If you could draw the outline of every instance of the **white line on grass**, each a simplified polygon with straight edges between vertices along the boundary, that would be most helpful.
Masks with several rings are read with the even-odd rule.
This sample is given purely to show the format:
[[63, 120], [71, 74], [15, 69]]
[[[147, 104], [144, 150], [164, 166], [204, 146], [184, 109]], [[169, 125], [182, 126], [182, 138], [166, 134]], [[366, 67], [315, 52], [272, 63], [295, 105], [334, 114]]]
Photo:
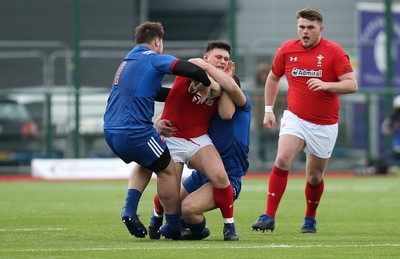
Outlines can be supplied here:
[[16, 229], [0, 229], [0, 232], [5, 232], [22, 231], [59, 231], [66, 230], [66, 228], [20, 228]]
[[276, 244], [264, 245], [232, 246], [202, 246], [192, 247], [194, 246], [164, 247], [138, 247], [116, 248], [68, 248], [64, 249], [60, 248], [39, 249], [0, 249], [0, 252], [60, 252], [83, 251], [117, 251], [140, 250], [184, 250], [189, 249], [193, 250], [198, 249], [202, 250], [203, 249], [247, 249], [252, 248], [252, 249], [275, 248], [351, 248], [374, 247], [400, 247], [400, 244], [365, 244], [359, 245], [355, 244], [343, 245], [296, 245]]

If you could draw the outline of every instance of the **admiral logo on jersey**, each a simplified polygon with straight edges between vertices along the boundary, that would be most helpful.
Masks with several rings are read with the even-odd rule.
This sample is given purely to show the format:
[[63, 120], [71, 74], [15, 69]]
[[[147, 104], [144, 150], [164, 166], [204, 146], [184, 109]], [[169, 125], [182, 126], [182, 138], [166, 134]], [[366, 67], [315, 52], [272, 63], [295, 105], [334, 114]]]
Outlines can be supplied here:
[[299, 76], [306, 77], [322, 77], [322, 70], [309, 70], [303, 69], [293, 68], [291, 74], [295, 77]]

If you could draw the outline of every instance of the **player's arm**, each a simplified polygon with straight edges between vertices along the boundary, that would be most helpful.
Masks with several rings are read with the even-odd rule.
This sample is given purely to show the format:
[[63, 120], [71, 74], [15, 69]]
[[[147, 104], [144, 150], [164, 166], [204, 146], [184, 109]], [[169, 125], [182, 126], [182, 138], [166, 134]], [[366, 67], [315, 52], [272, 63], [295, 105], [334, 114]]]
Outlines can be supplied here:
[[174, 135], [176, 133], [177, 129], [178, 128], [174, 127], [170, 121], [166, 119], [161, 119], [161, 113], [155, 120], [154, 125], [155, 129], [162, 135], [166, 137], [170, 137]]
[[215, 98], [221, 96], [222, 92], [222, 89], [220, 85], [211, 77], [209, 77], [210, 81], [211, 81], [210, 90], [209, 98]]
[[[226, 91], [223, 91], [219, 102], [218, 108], [218, 112], [221, 118], [225, 120], [226, 119], [232, 119], [233, 116], [236, 110], [236, 106], [231, 97]], [[235, 75], [233, 75], [233, 78], [238, 86], [241, 87], [240, 81], [238, 77]]]
[[341, 94], [351, 93], [355, 93], [358, 89], [358, 84], [356, 78], [355, 72], [353, 71], [354, 72], [347, 73], [343, 75], [338, 77], [339, 81], [339, 82], [329, 89], [330, 91]]
[[196, 89], [194, 93], [200, 92], [201, 97], [197, 103], [197, 104], [202, 103], [206, 100], [206, 99], [210, 90], [211, 89], [207, 86], [210, 86], [211, 82], [206, 72], [200, 67], [190, 62], [182, 60], [178, 60], [174, 65], [172, 69], [172, 73], [176, 75], [178, 75], [190, 78], [195, 81], [197, 81], [201, 83]]
[[279, 83], [280, 77], [276, 76], [272, 71], [270, 71], [267, 77], [267, 79], [265, 85], [265, 94], [264, 92], [265, 104], [267, 106], [271, 106], [273, 107], [275, 103], [279, 88]]
[[[210, 89], [209, 95], [208, 93], [208, 98], [215, 98], [221, 96], [222, 90], [221, 86], [212, 78], [210, 76], [209, 78], [211, 82]], [[201, 83], [196, 81], [193, 81], [190, 86], [189, 91], [189, 92], [194, 93], [195, 93], [197, 88]]]
[[172, 73], [176, 75], [192, 78], [192, 79], [201, 83], [206, 87], [210, 86], [211, 83], [207, 74], [202, 68], [190, 62], [182, 60], [178, 60], [175, 64], [172, 69]]
[[324, 90], [338, 94], [344, 94], [353, 93], [357, 91], [358, 87], [356, 77], [354, 72], [350, 72], [345, 74], [338, 77], [339, 82], [324, 82], [317, 78], [312, 78], [307, 81], [307, 84], [310, 90], [316, 91], [320, 90]]
[[222, 91], [221, 97], [220, 97], [218, 105], [218, 113], [223, 120], [227, 120], [232, 119], [233, 116], [236, 110], [236, 108], [235, 104], [228, 93], [226, 91]]
[[265, 91], [264, 95], [265, 101], [265, 111], [263, 120], [263, 124], [268, 128], [275, 128], [276, 126], [276, 120], [275, 116], [273, 112], [273, 107], [278, 93], [279, 83], [280, 77], [276, 76], [271, 70], [267, 78], [265, 85]]
[[160, 102], [165, 102], [168, 95], [171, 89], [172, 88], [166, 87], [161, 87], [160, 90], [157, 95], [155, 99], [155, 101]]
[[[236, 82], [233, 78], [232, 75], [225, 72], [219, 69], [199, 58], [200, 59], [192, 59], [189, 61], [193, 62], [203, 68], [212, 78], [218, 82], [222, 89], [228, 93], [232, 99], [234, 103], [238, 106], [244, 106], [247, 100], [245, 96], [240, 88]], [[234, 62], [230, 62], [229, 65], [234, 66]]]

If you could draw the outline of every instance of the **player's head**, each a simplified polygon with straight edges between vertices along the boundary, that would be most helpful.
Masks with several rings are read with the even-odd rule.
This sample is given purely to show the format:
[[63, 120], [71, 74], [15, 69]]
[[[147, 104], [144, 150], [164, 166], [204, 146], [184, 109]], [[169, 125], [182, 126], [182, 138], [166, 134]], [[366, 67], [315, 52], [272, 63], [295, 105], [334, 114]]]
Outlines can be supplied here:
[[228, 43], [221, 41], [210, 41], [207, 46], [206, 51], [203, 57], [205, 61], [218, 68], [218, 69], [225, 70], [230, 59], [230, 55], [232, 50], [232, 48]]
[[144, 22], [136, 27], [135, 30], [135, 38], [136, 44], [140, 44], [149, 45], [154, 51], [158, 53], [162, 53], [163, 49], [164, 30], [162, 24], [158, 22]]
[[296, 15], [297, 19], [297, 26], [298, 36], [304, 48], [310, 49], [316, 46], [320, 41], [322, 33], [324, 28], [322, 24], [323, 20], [323, 15], [321, 11], [316, 8], [308, 7], [297, 11]]

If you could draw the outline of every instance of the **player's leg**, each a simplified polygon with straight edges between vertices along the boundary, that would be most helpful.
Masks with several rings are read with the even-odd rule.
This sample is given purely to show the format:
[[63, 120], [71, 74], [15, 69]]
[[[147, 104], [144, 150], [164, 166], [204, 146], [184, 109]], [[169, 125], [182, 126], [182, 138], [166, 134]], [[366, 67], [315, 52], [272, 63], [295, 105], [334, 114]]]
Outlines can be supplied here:
[[213, 145], [208, 145], [203, 147], [190, 158], [189, 165], [204, 174], [212, 185], [215, 202], [220, 209], [224, 219], [224, 223], [233, 223], [233, 189], [223, 165], [222, 161], [218, 152]]
[[130, 173], [129, 177], [128, 186], [128, 194], [127, 192], [125, 207], [130, 211], [134, 213], [135, 214], [137, 214], [137, 208], [143, 191], [144, 191], [148, 184], [151, 178], [152, 172], [149, 170], [138, 164], [135, 164], [134, 167]]
[[204, 175], [195, 170], [188, 178], [184, 180], [181, 186], [181, 191], [187, 194], [185, 198], [181, 201], [181, 213], [182, 217], [187, 223], [196, 224], [201, 222], [204, 218], [203, 213], [210, 210], [217, 208], [217, 205], [214, 200], [213, 193], [213, 188], [211, 184]]
[[[210, 232], [208, 228], [206, 228], [206, 219], [203, 213], [210, 210], [217, 208], [213, 195], [213, 188], [211, 183], [206, 183], [199, 188], [195, 191], [187, 195], [187, 197], [182, 201], [181, 208], [181, 214], [186, 226], [190, 231], [184, 232], [183, 237], [184, 239], [193, 240], [200, 240], [205, 238], [209, 236]], [[184, 186], [181, 187], [186, 190]]]
[[180, 215], [179, 211], [180, 207], [179, 195], [180, 185], [179, 178], [175, 170], [175, 166], [171, 157], [170, 162], [166, 168], [160, 171], [156, 172], [157, 176], [157, 192], [160, 200], [163, 205], [166, 224], [160, 227], [160, 231], [161, 235], [167, 238], [177, 239], [181, 239], [181, 232]]
[[202, 147], [192, 156], [190, 157], [189, 162], [189, 166], [204, 174], [211, 183], [213, 187], [218, 188], [226, 188], [230, 183], [226, 172], [220, 156], [214, 145], [210, 144]]
[[238, 240], [234, 224], [234, 207], [233, 188], [230, 182], [219, 154], [214, 145], [208, 145], [203, 147], [199, 150], [190, 158], [189, 163], [190, 166], [203, 173], [208, 179], [212, 185], [213, 189], [213, 194], [215, 202], [220, 209], [224, 220], [224, 240]]
[[[174, 239], [180, 239], [181, 233], [180, 217], [179, 210], [180, 206], [179, 197], [180, 183], [168, 148], [164, 140], [154, 128], [145, 136], [138, 138], [134, 134], [124, 133], [114, 134], [107, 142], [114, 151], [127, 163], [133, 161], [140, 165], [139, 171], [151, 175], [150, 172], [156, 173], [157, 177], [157, 189], [159, 196], [165, 207], [166, 225], [161, 233], [166, 237], [170, 237]], [[133, 231], [136, 237], [143, 237], [143, 233], [147, 233], [145, 227], [143, 232], [135, 233], [135, 228], [129, 228], [129, 224], [126, 224], [130, 232]], [[144, 183], [139, 183], [142, 187], [148, 184], [148, 179], [140, 174], [136, 181], [147, 181]]]
[[125, 163], [129, 163], [133, 161], [137, 162], [130, 174], [130, 176], [127, 195], [125, 204], [122, 210], [121, 218], [131, 235], [140, 238], [147, 236], [147, 230], [140, 221], [137, 215], [137, 208], [143, 191], [147, 185], [152, 173], [148, 169], [138, 164], [145, 164], [149, 161], [153, 161], [157, 159], [157, 157], [148, 147], [147, 142], [151, 139], [157, 137], [157, 131], [149, 132], [147, 136], [137, 137], [123, 131], [119, 131], [105, 130], [104, 133], [106, 141], [115, 154], [119, 156]]
[[273, 231], [275, 227], [275, 216], [282, 197], [286, 189], [288, 178], [288, 173], [293, 161], [297, 154], [304, 146], [304, 140], [294, 135], [285, 134], [279, 137], [277, 154], [274, 166], [271, 171], [269, 178], [266, 207], [265, 213], [261, 215], [257, 221], [252, 224], [253, 230], [260, 230], [262, 231], [269, 230]]
[[278, 142], [278, 148], [274, 166], [271, 172], [269, 180], [267, 197], [266, 212], [268, 214], [273, 218], [275, 218], [276, 212], [279, 206], [280, 201], [285, 191], [288, 179], [288, 174], [291, 166], [298, 152], [302, 150], [305, 144], [303, 139], [293, 135], [285, 134], [287, 135], [281, 135]]
[[[161, 234], [158, 229], [162, 226], [164, 213], [164, 208], [159, 198], [158, 192], [154, 197], [153, 200], [153, 206], [149, 224], [148, 229], [149, 237], [152, 239], [160, 239]], [[175, 168], [176, 172], [181, 172], [183, 171], [183, 163], [175, 163]], [[182, 201], [187, 194], [183, 192], [181, 187], [180, 192], [180, 201]], [[181, 174], [182, 173], [178, 174], [178, 181], [180, 181], [181, 175]]]
[[303, 225], [301, 229], [301, 233], [316, 233], [316, 212], [322, 196], [324, 190], [324, 186], [323, 175], [329, 160], [328, 158], [320, 158], [316, 156], [311, 154], [307, 154], [306, 169], [306, 184], [305, 188], [306, 208], [305, 216]]
[[307, 154], [306, 167], [306, 184], [305, 188], [306, 210], [303, 224], [301, 230], [302, 233], [316, 233], [316, 212], [324, 190], [323, 174], [326, 168], [337, 138], [338, 132], [338, 124], [332, 125], [319, 125], [308, 128], [307, 133], [305, 134], [307, 145], [304, 150]]
[[131, 234], [136, 237], [145, 237], [147, 234], [146, 228], [144, 226], [141, 222], [137, 214], [137, 210], [139, 202], [143, 192], [151, 178], [152, 172], [138, 164], [136, 164], [132, 170], [129, 177], [128, 190], [124, 207], [123, 206], [121, 217], [123, 222], [126, 226]]

